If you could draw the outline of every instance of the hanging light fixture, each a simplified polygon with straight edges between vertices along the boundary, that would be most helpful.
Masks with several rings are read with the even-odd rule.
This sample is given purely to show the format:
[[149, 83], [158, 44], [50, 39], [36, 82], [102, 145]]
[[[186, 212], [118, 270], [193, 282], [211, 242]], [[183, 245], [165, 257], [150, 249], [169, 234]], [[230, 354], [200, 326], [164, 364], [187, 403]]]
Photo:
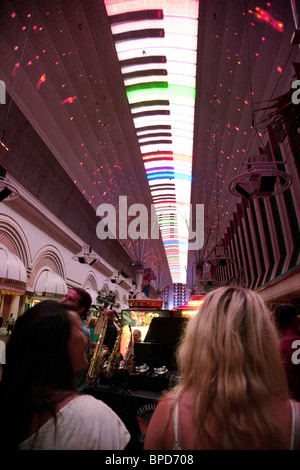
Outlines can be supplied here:
[[263, 154], [251, 156], [248, 162], [244, 163], [246, 170], [235, 177], [229, 182], [228, 187], [229, 191], [234, 195], [239, 197], [243, 197], [249, 200], [254, 198], [269, 197], [287, 190], [291, 184], [291, 178], [289, 174], [279, 169], [279, 165], [286, 163], [273, 160], [269, 161], [267, 155]]
[[0, 203], [4, 200], [9, 201], [11, 201], [15, 199], [19, 196], [19, 192], [17, 188], [11, 179], [7, 174], [6, 169], [0, 165]]

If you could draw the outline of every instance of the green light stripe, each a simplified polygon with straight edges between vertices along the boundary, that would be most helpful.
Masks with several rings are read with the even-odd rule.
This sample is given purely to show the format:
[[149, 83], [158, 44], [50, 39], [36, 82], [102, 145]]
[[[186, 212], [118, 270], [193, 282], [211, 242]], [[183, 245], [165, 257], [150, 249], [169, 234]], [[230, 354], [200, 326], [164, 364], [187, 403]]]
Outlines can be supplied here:
[[160, 224], [168, 222], [177, 222], [178, 219], [176, 218], [166, 218], [162, 219], [159, 219], [158, 222]]
[[195, 100], [196, 94], [196, 87], [189, 87], [181, 85], [173, 85], [169, 84], [168, 87], [159, 87], [159, 86], [147, 83], [136, 85], [136, 87], [132, 85], [131, 89], [126, 91], [127, 96], [129, 103], [136, 102], [145, 101], [146, 98], [156, 97], [156, 99], [164, 98], [173, 96], [178, 97], [183, 97]]

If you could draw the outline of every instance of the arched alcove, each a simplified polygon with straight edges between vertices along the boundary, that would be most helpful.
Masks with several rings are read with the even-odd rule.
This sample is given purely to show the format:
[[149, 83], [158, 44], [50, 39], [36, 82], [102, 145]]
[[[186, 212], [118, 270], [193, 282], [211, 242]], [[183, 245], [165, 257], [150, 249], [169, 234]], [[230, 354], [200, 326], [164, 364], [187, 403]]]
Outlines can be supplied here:
[[55, 246], [51, 245], [47, 245], [42, 247], [37, 254], [34, 259], [31, 273], [30, 277], [28, 281], [28, 286], [33, 288], [33, 284], [38, 272], [42, 269], [48, 269], [52, 271], [57, 274], [63, 279], [66, 277], [65, 272], [65, 267], [64, 263], [63, 258], [60, 252]]
[[29, 244], [26, 236], [23, 230], [20, 225], [7, 215], [0, 213], [0, 243], [4, 245], [8, 248], [10, 252], [17, 256], [23, 263], [26, 269], [29, 267], [31, 258]]

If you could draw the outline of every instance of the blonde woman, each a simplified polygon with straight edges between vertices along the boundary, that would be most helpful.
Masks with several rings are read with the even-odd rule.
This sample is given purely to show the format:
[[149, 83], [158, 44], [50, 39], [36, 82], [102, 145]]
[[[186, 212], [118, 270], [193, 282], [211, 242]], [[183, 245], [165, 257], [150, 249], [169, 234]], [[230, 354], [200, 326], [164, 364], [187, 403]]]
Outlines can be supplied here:
[[279, 339], [277, 331], [260, 296], [251, 290], [239, 287], [228, 286], [219, 288], [208, 294], [196, 315], [189, 320], [179, 346], [177, 356], [179, 370], [183, 380], [161, 400], [153, 414], [147, 431], [144, 450], [160, 450], [269, 449], [300, 449], [300, 404], [289, 400], [286, 380], [279, 353]]

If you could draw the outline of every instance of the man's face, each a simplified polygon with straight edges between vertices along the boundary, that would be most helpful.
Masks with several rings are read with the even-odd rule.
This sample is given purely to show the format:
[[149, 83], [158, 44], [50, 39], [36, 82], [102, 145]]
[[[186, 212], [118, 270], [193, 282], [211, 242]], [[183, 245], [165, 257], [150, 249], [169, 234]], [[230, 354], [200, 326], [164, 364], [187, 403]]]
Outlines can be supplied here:
[[133, 338], [135, 342], [140, 342], [141, 340], [141, 332], [138, 330], [134, 330], [133, 333]]
[[113, 321], [115, 316], [114, 312], [111, 310], [107, 310], [105, 313], [105, 315], [109, 323]]
[[81, 308], [83, 308], [79, 306], [80, 300], [80, 295], [74, 290], [72, 289], [67, 292], [67, 293], [61, 300], [61, 302], [70, 305], [70, 307], [78, 313], [80, 314], [81, 312]]

